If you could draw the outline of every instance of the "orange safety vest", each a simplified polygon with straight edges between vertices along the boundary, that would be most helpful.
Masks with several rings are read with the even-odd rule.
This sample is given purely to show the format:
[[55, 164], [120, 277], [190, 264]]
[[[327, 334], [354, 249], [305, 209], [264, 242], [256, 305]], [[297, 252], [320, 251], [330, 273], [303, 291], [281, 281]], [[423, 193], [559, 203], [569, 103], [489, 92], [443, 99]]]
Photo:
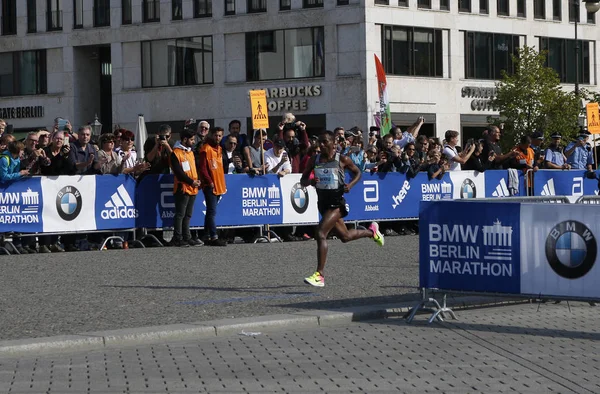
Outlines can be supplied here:
[[[213, 193], [218, 196], [226, 193], [226, 188], [223, 165], [222, 154], [222, 150], [221, 146], [213, 147], [207, 143], [201, 147], [200, 152], [205, 152], [206, 156], [208, 170], [210, 173], [214, 186]], [[208, 185], [202, 185], [203, 187]]]
[[521, 164], [526, 164], [529, 166], [533, 166], [533, 162], [535, 157], [535, 154], [532, 148], [528, 147], [524, 153], [518, 146], [514, 148], [515, 150], [518, 154], [515, 158], [516, 161]]
[[[192, 150], [187, 151], [183, 149], [176, 148], [172, 151], [178, 160], [180, 165], [187, 176], [194, 180], [198, 180], [197, 172], [195, 162], [194, 154]], [[180, 191], [188, 195], [198, 195], [198, 188], [181, 181], [175, 176], [174, 179], [174, 194]]]

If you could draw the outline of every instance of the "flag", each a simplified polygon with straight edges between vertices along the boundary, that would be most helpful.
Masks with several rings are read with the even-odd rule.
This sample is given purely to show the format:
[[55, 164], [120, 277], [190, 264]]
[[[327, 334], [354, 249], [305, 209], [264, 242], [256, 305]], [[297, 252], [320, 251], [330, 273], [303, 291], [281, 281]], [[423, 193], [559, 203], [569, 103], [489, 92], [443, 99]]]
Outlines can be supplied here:
[[387, 83], [384, 68], [377, 55], [374, 55], [376, 67], [378, 88], [379, 98], [379, 115], [381, 124], [380, 125], [380, 135], [384, 136], [389, 133], [392, 127], [392, 123], [391, 118], [389, 101], [387, 89]]

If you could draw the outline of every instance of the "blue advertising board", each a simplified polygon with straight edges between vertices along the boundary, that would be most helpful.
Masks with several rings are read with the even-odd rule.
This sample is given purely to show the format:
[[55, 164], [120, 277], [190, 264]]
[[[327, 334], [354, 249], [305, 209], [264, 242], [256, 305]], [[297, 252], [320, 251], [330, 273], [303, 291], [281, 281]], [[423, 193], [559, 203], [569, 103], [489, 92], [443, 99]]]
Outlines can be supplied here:
[[420, 210], [419, 232], [420, 252], [420, 287], [483, 292], [520, 293], [520, 203], [484, 202], [438, 201], [436, 202], [422, 202]]
[[8, 184], [0, 184], [0, 232], [14, 231], [21, 232], [39, 232], [43, 231], [43, 196], [40, 178], [27, 178], [11, 182]]

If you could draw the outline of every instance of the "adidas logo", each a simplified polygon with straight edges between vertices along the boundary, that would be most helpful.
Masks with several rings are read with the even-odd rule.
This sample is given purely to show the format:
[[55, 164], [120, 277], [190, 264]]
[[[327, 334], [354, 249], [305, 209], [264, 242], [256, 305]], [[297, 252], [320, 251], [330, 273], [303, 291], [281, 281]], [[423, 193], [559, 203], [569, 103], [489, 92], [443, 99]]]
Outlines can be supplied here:
[[541, 194], [543, 196], [555, 196], [556, 194], [554, 184], [554, 179], [549, 179], [547, 183], [543, 186]]
[[135, 207], [132, 199], [123, 184], [118, 187], [116, 192], [112, 195], [110, 200], [105, 203], [105, 208], [101, 212], [101, 216], [103, 220], [116, 219], [138, 218], [138, 211]]
[[502, 178], [499, 183], [496, 187], [495, 191], [492, 194], [493, 197], [509, 197], [510, 195], [506, 182], [504, 178]]

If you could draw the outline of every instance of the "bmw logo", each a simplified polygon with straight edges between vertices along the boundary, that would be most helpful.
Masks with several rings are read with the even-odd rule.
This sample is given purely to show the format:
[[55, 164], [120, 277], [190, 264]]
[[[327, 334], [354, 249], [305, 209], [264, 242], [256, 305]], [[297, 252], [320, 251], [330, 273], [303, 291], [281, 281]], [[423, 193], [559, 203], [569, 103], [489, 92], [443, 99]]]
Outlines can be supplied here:
[[594, 235], [588, 227], [580, 222], [571, 220], [559, 223], [551, 230], [547, 237], [545, 247], [545, 251], [547, 259], [551, 267], [559, 276], [569, 279], [577, 279], [587, 274], [591, 269], [595, 263], [597, 252], [597, 244]]
[[309, 203], [309, 195], [307, 189], [298, 182], [292, 187], [291, 192], [291, 202], [292, 206], [296, 212], [300, 214], [304, 213], [308, 209]]
[[81, 194], [78, 189], [72, 186], [64, 186], [58, 193], [56, 199], [56, 203], [57, 211], [59, 215], [63, 220], [67, 221], [71, 221], [75, 219], [79, 214], [81, 210], [82, 206], [82, 199]]
[[461, 199], [472, 198], [476, 198], [476, 187], [473, 181], [467, 178], [463, 182], [461, 186], [460, 193], [460, 197]]

